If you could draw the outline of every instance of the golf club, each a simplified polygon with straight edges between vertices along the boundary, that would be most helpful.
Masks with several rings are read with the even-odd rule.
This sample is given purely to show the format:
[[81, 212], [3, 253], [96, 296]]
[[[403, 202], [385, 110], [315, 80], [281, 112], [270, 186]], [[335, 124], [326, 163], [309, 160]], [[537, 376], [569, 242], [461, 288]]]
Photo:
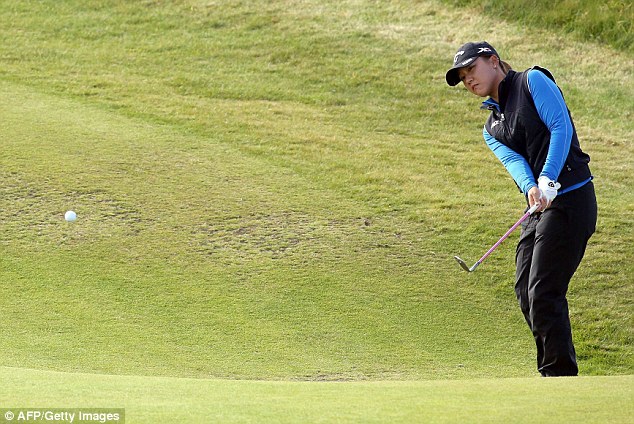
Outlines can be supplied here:
[[540, 204], [535, 204], [493, 245], [472, 267], [468, 267], [464, 260], [457, 256], [454, 256], [454, 258], [464, 270], [468, 272], [472, 272], [494, 251], [515, 229], [533, 213], [539, 208]]

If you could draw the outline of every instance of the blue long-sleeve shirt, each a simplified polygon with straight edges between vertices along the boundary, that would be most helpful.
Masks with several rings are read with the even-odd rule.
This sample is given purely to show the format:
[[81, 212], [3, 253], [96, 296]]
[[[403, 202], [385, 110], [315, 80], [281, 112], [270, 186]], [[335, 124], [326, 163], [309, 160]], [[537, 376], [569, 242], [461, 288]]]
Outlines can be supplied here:
[[[549, 149], [543, 169], [539, 171], [539, 176], [545, 176], [552, 180], [556, 181], [564, 165], [569, 152], [573, 133], [573, 129], [568, 110], [560, 90], [553, 81], [540, 71], [533, 69], [528, 72], [527, 80], [530, 92], [540, 117], [547, 127], [551, 135]], [[483, 132], [484, 138], [489, 147], [506, 168], [524, 194], [528, 193], [531, 188], [537, 185], [532, 171], [526, 159], [521, 155], [491, 136], [485, 128]], [[562, 190], [560, 194], [573, 190], [587, 183], [589, 179], [580, 183]], [[484, 104], [495, 106], [499, 111], [499, 105], [492, 99], [488, 99]]]

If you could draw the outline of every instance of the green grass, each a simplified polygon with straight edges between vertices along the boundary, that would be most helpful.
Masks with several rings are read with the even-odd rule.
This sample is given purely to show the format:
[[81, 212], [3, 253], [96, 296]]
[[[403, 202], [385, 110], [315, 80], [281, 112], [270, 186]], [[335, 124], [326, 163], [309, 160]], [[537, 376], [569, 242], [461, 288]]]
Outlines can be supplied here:
[[634, 20], [634, 7], [632, 1], [622, 0], [515, 0], [498, 1], [490, 0], [486, 1], [478, 0], [445, 0], [444, 3], [461, 7], [470, 7], [484, 14], [498, 16], [504, 19], [509, 19], [530, 27], [543, 28], [568, 34], [582, 40], [608, 45], [616, 49], [633, 52], [634, 46], [634, 31], [632, 27]]
[[[378, 213], [369, 205], [323, 188], [295, 172], [241, 153], [236, 148], [163, 128], [145, 127], [127, 118], [114, 118], [92, 108], [5, 87], [4, 92], [17, 101], [3, 109], [8, 122], [15, 113], [15, 125], [6, 129], [17, 157], [37, 162], [26, 181], [18, 161], [8, 165], [3, 185], [16, 206], [6, 219], [8, 232], [16, 238], [3, 255], [12, 285], [5, 287], [9, 326], [17, 330], [2, 336], [10, 348], [4, 353], [9, 365], [109, 372], [260, 378], [344, 379], [425, 376], [489, 375], [493, 365], [481, 361], [481, 355], [498, 355], [498, 340], [507, 339], [508, 361], [529, 349], [513, 338], [521, 324], [495, 296], [467, 282], [448, 259], [430, 251], [437, 242], [425, 223], [409, 222], [394, 212]], [[462, 320], [464, 315], [489, 315], [490, 321], [479, 324], [494, 331], [480, 337], [487, 346], [472, 346], [466, 334], [473, 322]], [[79, 218], [75, 224], [64, 223], [60, 211], [75, 209]], [[60, 136], [49, 138], [37, 131], [39, 125], [52, 134], [65, 134], [69, 141], [59, 150]], [[29, 349], [39, 353], [25, 357], [23, 344], [31, 344], [33, 333], [45, 336]], [[434, 273], [443, 268], [450, 279], [433, 285]], [[497, 373], [518, 371], [510, 364], [496, 364]], [[60, 358], [45, 355], [52, 343], [60, 348]], [[111, 361], [113, 351], [126, 356], [126, 361]], [[88, 127], [100, 136], [82, 136]], [[464, 353], [480, 350], [480, 356], [467, 357]], [[497, 328], [503, 322], [515, 329]], [[184, 352], [191, 356], [185, 363], [181, 357]]]
[[370, 423], [454, 423], [459, 422], [482, 423], [548, 423], [559, 422], [593, 424], [630, 422], [634, 407], [634, 377], [628, 376], [564, 378], [556, 379], [524, 378], [423, 381], [311, 382], [249, 381], [195, 379], [164, 377], [119, 376], [77, 373], [71, 374], [8, 368], [1, 368], [0, 385], [12, 387], [12, 392], [0, 394], [0, 404], [17, 408], [36, 395], [40, 405], [67, 405], [70, 399], [77, 408], [100, 407], [125, 408], [126, 422], [150, 423], [167, 422], [207, 423], [211, 422], [260, 423], [264, 422], [287, 423], [309, 422], [314, 423], [347, 422]]
[[[48, 399], [54, 408], [81, 396], [55, 397], [53, 391], [89, 390], [107, 400], [177, 382], [193, 394], [187, 409], [223, 387], [264, 395], [280, 388], [285, 405], [269, 413], [282, 418], [295, 390], [304, 398], [322, 387], [332, 393], [306, 413], [337, 407], [339, 387], [343, 399], [363, 397], [372, 387], [395, 387], [393, 398], [369, 397], [360, 416], [326, 416], [325, 421], [381, 416], [375, 408], [392, 408], [393, 399], [440, 388], [478, 393], [485, 385], [495, 400], [497, 384], [514, 381], [509, 387], [542, 384], [535, 377], [533, 344], [512, 292], [515, 234], [472, 275], [461, 272], [452, 255], [474, 261], [521, 215], [523, 199], [481, 139], [482, 111], [465, 90], [446, 87], [444, 73], [457, 47], [466, 40], [487, 38], [517, 70], [538, 63], [552, 70], [563, 88], [585, 150], [591, 154], [600, 208], [599, 226], [570, 290], [571, 317], [582, 376], [631, 375], [634, 371], [632, 306], [634, 197], [629, 186], [634, 158], [631, 142], [632, 53], [542, 30], [529, 29], [429, 2], [154, 2], [0, 2], [0, 129], [3, 140], [0, 152], [0, 282], [0, 367], [0, 379], [24, 380], [20, 393], [0, 401], [29, 403]], [[139, 394], [125, 402], [129, 422], [176, 421], [174, 400], [180, 394], [166, 389], [151, 404], [160, 412], [149, 412]], [[585, 390], [594, 384], [627, 387], [629, 377], [580, 379], [570, 405], [586, 404]], [[241, 411], [228, 406], [226, 420], [257, 420], [271, 399]], [[623, 401], [616, 394], [593, 413], [597, 421]], [[524, 411], [522, 402], [514, 397], [499, 419]], [[476, 401], [465, 408], [487, 422], [486, 408]], [[60, 378], [63, 382], [48, 394], [34, 388]], [[112, 393], [96, 374], [111, 374], [117, 388]], [[65, 223], [62, 214], [71, 208], [78, 213], [77, 223]], [[425, 412], [416, 402], [402, 420]], [[233, 379], [273, 381], [251, 383]]]

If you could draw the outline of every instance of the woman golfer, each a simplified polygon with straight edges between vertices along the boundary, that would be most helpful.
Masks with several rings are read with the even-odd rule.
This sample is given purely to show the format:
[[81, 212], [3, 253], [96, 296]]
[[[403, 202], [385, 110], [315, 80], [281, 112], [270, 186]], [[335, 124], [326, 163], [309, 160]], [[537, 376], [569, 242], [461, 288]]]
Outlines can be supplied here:
[[537, 66], [522, 72], [514, 72], [507, 63], [501, 60], [495, 49], [487, 41], [463, 44], [454, 57], [453, 67], [446, 73], [446, 81], [452, 87], [462, 82], [469, 92], [486, 99], [481, 107], [491, 112], [482, 132], [486, 143], [508, 171], [525, 197], [529, 207], [539, 203], [538, 210], [523, 223], [520, 239], [516, 251], [516, 278], [515, 291], [522, 311], [536, 342], [538, 371], [544, 376], [573, 376], [578, 374], [566, 296], [569, 283], [584, 254], [588, 240], [596, 228], [597, 208], [588, 155], [581, 150], [574, 125], [562, 94], [550, 72]]

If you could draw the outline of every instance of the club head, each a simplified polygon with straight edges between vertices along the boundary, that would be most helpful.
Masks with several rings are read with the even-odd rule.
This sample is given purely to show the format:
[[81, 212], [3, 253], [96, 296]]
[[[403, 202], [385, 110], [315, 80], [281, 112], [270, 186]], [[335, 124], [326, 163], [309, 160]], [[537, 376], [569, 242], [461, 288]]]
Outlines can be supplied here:
[[462, 259], [457, 256], [454, 256], [454, 258], [465, 271], [470, 272], [472, 271]]

